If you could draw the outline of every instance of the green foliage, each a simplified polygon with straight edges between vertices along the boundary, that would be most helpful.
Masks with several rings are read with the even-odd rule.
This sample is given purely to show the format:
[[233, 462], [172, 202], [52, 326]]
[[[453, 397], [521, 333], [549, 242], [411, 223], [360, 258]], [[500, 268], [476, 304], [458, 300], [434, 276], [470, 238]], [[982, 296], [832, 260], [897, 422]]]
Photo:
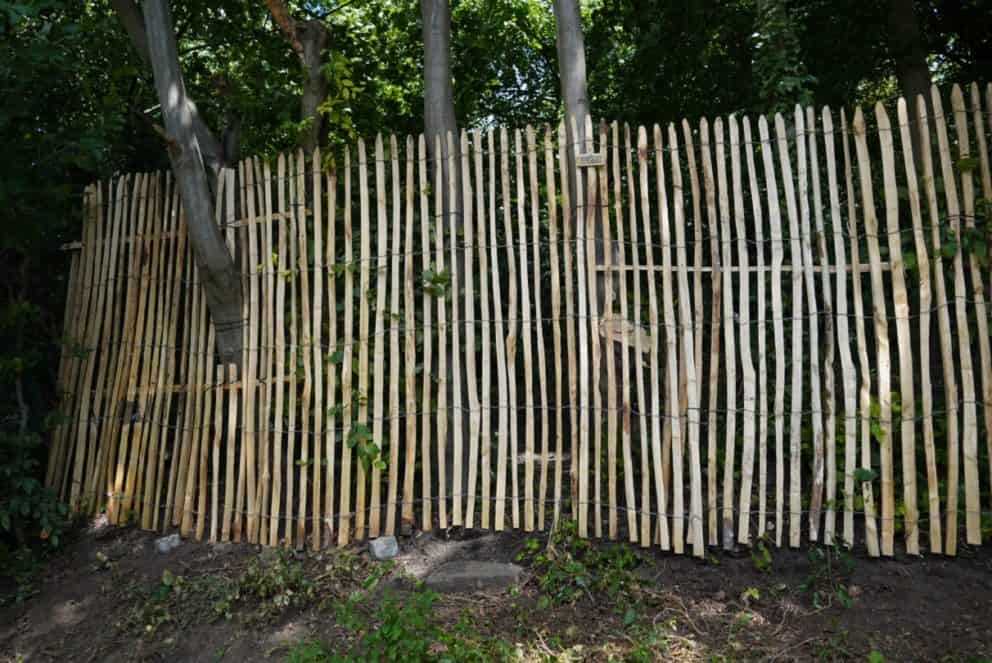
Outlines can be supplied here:
[[353, 449], [366, 472], [370, 472], [373, 467], [380, 470], [386, 469], [386, 461], [380, 457], [380, 449], [374, 441], [371, 429], [364, 423], [355, 423], [348, 434], [347, 441], [348, 446]]
[[800, 589], [811, 597], [813, 605], [818, 608], [829, 607], [835, 602], [846, 608], [851, 607], [852, 601], [848, 583], [855, 567], [854, 559], [847, 549], [838, 544], [830, 546], [813, 546], [808, 553], [810, 572], [800, 585]]
[[756, 570], [765, 573], [771, 573], [773, 562], [771, 542], [767, 535], [757, 539], [751, 549], [750, 554], [752, 562]]
[[576, 522], [562, 520], [551, 534], [546, 547], [542, 549], [540, 541], [533, 537], [526, 540], [524, 547], [517, 555], [517, 561], [529, 562], [537, 577], [538, 583], [543, 595], [540, 604], [544, 607], [552, 605], [573, 604], [585, 598], [595, 602], [593, 592], [602, 592], [611, 597], [619, 597], [632, 582], [631, 571], [641, 562], [629, 546], [609, 545], [600, 549], [587, 540], [578, 537]]
[[450, 288], [451, 283], [450, 272], [446, 270], [427, 269], [422, 272], [422, 283], [424, 291], [431, 296], [442, 298], [446, 297]]

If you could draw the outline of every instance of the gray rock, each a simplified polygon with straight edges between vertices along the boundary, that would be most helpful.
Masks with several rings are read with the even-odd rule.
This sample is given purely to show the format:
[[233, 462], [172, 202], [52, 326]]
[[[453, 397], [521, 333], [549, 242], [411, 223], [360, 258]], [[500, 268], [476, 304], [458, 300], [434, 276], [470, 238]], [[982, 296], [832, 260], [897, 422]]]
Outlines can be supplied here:
[[381, 561], [393, 559], [399, 554], [399, 548], [397, 540], [394, 536], [385, 536], [374, 539], [369, 542], [369, 553], [373, 559]]
[[155, 547], [158, 553], [163, 554], [168, 554], [183, 543], [179, 534], [172, 534], [155, 540]]
[[444, 564], [432, 572], [425, 580], [426, 587], [439, 592], [468, 592], [480, 590], [506, 588], [518, 582], [523, 571], [522, 567], [515, 564], [484, 561], [459, 560]]

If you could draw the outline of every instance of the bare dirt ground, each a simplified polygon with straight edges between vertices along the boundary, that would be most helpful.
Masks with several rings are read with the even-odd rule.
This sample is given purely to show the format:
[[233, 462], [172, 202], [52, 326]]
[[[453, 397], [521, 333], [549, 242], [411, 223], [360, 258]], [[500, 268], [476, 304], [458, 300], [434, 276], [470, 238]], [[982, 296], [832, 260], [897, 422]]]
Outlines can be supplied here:
[[[619, 577], [617, 592], [573, 582], [582, 574], [567, 565], [527, 567], [520, 582], [507, 589], [441, 595], [430, 606], [430, 620], [441, 633], [465, 633], [459, 642], [477, 650], [477, 660], [663, 660], [690, 661], [753, 660], [986, 661], [992, 654], [992, 555], [989, 550], [964, 548], [956, 559], [935, 557], [870, 560], [857, 551], [810, 558], [809, 551], [773, 550], [734, 557], [713, 551], [705, 562], [640, 548], [612, 548], [602, 563], [607, 584]], [[410, 595], [413, 578], [422, 578], [440, 565], [455, 558], [512, 562], [523, 548], [533, 553], [520, 561], [526, 567], [538, 555], [548, 555], [546, 536], [530, 539], [519, 533], [460, 535], [459, 540], [432, 533], [401, 539], [402, 554], [393, 564], [370, 561], [364, 546], [306, 554], [263, 551], [256, 545], [185, 543], [166, 555], [155, 551], [156, 535], [132, 529], [90, 529], [79, 534], [63, 554], [50, 560], [33, 585], [33, 594], [20, 603], [9, 601], [0, 610], [0, 661], [247, 661], [330, 660], [299, 658], [299, 642], [321, 641], [327, 651], [355, 651], [356, 632], [340, 611], [349, 596], [365, 595], [369, 606], [392, 594]], [[431, 657], [458, 661], [450, 644], [431, 644]], [[578, 596], [554, 601], [554, 591], [573, 589]], [[0, 594], [13, 589], [0, 583]]]

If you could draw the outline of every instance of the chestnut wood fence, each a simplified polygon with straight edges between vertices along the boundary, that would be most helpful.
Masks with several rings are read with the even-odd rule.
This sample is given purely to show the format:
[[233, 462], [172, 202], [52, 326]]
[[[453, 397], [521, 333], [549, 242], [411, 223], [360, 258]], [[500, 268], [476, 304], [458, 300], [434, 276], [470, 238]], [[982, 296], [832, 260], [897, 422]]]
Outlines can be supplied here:
[[[47, 480], [77, 512], [105, 508], [110, 520], [207, 539], [319, 547], [416, 527], [547, 528], [560, 518], [575, 518], [581, 536], [618, 538], [701, 556], [707, 545], [818, 541], [865, 545], [870, 555], [892, 555], [897, 541], [909, 552], [955, 553], [959, 543], [980, 544], [992, 510], [992, 374], [988, 306], [992, 87], [969, 86], [921, 103], [853, 112], [799, 108], [789, 116], [720, 118], [636, 129], [585, 120], [585, 144], [569, 145], [563, 128], [473, 131], [448, 137], [452, 178], [433, 166], [423, 137], [382, 137], [335, 153], [246, 159], [217, 180], [216, 216], [242, 273], [246, 322], [241, 367], [216, 365], [212, 325], [186, 238], [177, 190], [167, 173], [127, 174], [87, 188], [82, 239], [73, 248], [60, 377], [62, 423], [54, 431]], [[444, 214], [444, 193], [461, 201], [461, 213]]]

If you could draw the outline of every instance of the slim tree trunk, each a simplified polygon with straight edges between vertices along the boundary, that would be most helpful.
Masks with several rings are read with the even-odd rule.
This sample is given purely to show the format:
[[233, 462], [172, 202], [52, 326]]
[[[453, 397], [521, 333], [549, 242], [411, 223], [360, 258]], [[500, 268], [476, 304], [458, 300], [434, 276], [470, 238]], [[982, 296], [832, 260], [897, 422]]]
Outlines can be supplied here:
[[225, 363], [241, 363], [243, 321], [241, 280], [214, 216], [214, 206], [195, 125], [200, 122], [196, 109], [187, 97], [179, 64], [175, 33], [168, 0], [145, 0], [143, 4], [144, 22], [149, 56], [164, 121], [170, 159], [182, 200], [187, 230], [197, 264], [208, 307], [215, 323], [217, 349], [221, 361]]
[[328, 93], [328, 83], [321, 70], [324, 52], [330, 40], [330, 33], [322, 21], [316, 18], [304, 21], [298, 21], [293, 17], [285, 0], [266, 0], [266, 4], [276, 24], [299, 58], [304, 70], [304, 87], [301, 99], [301, 119], [305, 124], [299, 142], [306, 154], [310, 155], [322, 140], [325, 126], [319, 108], [326, 101]]
[[[921, 32], [914, 2], [913, 0], [889, 0], [888, 41], [889, 51], [894, 63], [895, 71], [901, 92], [911, 109], [916, 109], [920, 94], [929, 108], [931, 79], [927, 59], [928, 51]], [[919, 127], [916, 122], [911, 122], [911, 136], [915, 159], [919, 160], [921, 152]]]
[[[556, 38], [560, 77], [561, 93], [565, 105], [566, 127], [571, 140], [583, 141], [585, 137], [584, 120], [590, 111], [590, 107], [587, 90], [586, 67], [584, 48], [584, 37], [578, 0], [554, 0], [553, 5], [556, 23]], [[577, 126], [578, 136], [571, 139], [571, 121], [573, 117]], [[568, 154], [573, 154], [569, 149]]]
[[[447, 181], [449, 162], [447, 136], [449, 131], [455, 139], [456, 150], [459, 144], [458, 129], [454, 108], [450, 48], [450, 9], [448, 0], [421, 0], [424, 50], [424, 106], [425, 136], [429, 153], [434, 166], [441, 165], [443, 181]], [[462, 207], [460, 196], [450, 201], [447, 189], [442, 194], [445, 214], [455, 213], [460, 215]], [[456, 191], [461, 191], [460, 180], [460, 160], [456, 156], [454, 167], [456, 182]], [[441, 154], [434, 154], [435, 138], [439, 134], [441, 138]]]

